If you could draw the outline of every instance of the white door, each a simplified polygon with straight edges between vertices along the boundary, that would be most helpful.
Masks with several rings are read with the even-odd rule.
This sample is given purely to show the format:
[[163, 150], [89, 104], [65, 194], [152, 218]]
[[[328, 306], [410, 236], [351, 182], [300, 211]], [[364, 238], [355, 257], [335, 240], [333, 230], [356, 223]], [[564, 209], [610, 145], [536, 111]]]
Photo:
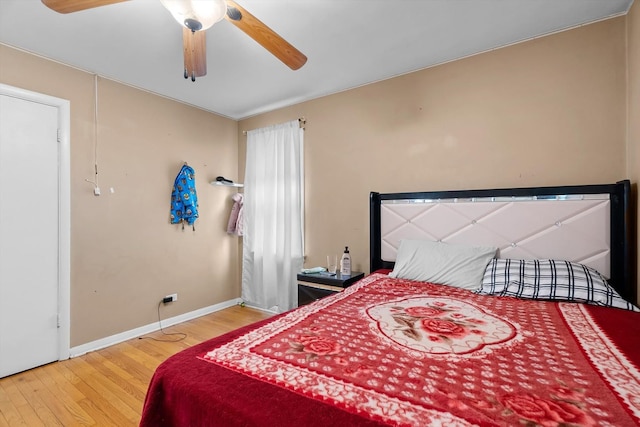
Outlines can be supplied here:
[[0, 93], [0, 378], [18, 372], [61, 359], [61, 345], [69, 347], [59, 330], [61, 309], [68, 309], [67, 304], [61, 300], [61, 284], [60, 239], [61, 232], [60, 185], [61, 146], [58, 141], [59, 129], [59, 106]]

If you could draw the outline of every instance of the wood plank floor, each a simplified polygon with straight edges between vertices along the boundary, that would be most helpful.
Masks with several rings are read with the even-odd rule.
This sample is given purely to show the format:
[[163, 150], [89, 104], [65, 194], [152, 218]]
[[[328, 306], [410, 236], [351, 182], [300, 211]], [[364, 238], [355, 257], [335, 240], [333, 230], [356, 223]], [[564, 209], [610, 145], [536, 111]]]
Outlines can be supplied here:
[[[134, 339], [71, 359], [54, 363], [0, 379], [0, 426], [61, 426], [65, 427], [78, 426], [138, 426], [146, 391], [152, 375], [158, 365], [171, 355], [208, 339], [240, 327], [271, 316], [267, 313], [247, 307], [235, 306], [165, 329], [166, 333], [184, 333], [188, 336], [180, 342], [161, 342], [148, 339]], [[156, 332], [145, 336], [160, 339], [175, 339], [177, 336], [167, 336]]]

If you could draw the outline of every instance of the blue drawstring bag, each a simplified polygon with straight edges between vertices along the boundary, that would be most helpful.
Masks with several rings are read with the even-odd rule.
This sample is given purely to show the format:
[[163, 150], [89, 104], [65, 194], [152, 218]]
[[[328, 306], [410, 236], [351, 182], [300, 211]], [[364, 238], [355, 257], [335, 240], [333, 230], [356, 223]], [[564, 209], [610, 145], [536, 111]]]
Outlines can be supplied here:
[[193, 168], [185, 164], [182, 167], [175, 180], [171, 197], [171, 206], [170, 219], [172, 224], [182, 223], [184, 228], [184, 222], [191, 225], [195, 231], [194, 223], [198, 217], [198, 206], [196, 189], [195, 184], [195, 173]]

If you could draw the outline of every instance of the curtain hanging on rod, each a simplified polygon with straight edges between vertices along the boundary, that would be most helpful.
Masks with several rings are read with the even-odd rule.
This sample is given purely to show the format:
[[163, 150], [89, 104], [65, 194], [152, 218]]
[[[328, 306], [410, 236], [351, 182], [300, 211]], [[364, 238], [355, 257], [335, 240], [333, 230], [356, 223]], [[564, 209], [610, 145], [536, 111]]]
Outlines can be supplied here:
[[303, 132], [297, 119], [286, 123], [248, 131], [244, 196], [244, 220], [242, 286], [242, 298], [250, 304], [280, 312], [293, 308], [297, 303], [296, 277], [303, 264], [303, 211], [304, 207]]
[[[301, 117], [297, 119], [300, 129], [305, 130], [306, 120], [306, 118], [305, 117]], [[242, 130], [243, 135], [247, 135], [249, 131], [244, 130], [243, 132]]]

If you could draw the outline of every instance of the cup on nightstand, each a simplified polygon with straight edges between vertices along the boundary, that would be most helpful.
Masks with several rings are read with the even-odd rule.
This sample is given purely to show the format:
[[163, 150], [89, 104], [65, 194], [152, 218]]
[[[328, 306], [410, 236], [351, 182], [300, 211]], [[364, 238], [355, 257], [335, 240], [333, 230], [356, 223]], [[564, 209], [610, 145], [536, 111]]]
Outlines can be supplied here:
[[328, 255], [327, 258], [327, 269], [329, 273], [335, 274], [337, 270], [337, 261], [338, 263], [337, 255]]

